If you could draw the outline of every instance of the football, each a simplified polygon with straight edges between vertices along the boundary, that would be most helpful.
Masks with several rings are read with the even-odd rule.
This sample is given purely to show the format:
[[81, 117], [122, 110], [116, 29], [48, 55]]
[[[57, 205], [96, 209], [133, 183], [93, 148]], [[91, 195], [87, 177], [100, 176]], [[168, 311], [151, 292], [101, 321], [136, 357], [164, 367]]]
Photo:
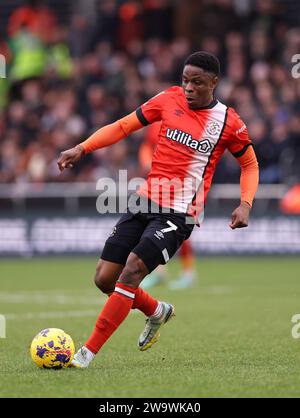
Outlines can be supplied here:
[[59, 369], [68, 367], [73, 359], [75, 348], [72, 338], [61, 329], [53, 328], [49, 328], [41, 331], [35, 336], [31, 344], [30, 353], [33, 360], [37, 367], [49, 369]]

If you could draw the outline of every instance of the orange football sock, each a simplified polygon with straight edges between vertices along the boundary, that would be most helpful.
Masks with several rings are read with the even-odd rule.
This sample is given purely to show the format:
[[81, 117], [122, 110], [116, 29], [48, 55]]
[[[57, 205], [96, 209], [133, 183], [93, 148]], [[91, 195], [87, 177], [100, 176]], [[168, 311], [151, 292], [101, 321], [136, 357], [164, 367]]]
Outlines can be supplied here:
[[97, 320], [93, 333], [87, 341], [85, 345], [89, 350], [95, 354], [97, 354], [100, 349], [113, 333], [126, 318], [132, 306], [135, 297], [136, 289], [130, 287], [118, 282], [112, 295], [108, 298]]
[[151, 296], [141, 288], [140, 287], [136, 289], [134, 303], [133, 301], [132, 309], [138, 309], [142, 312], [148, 317], [152, 315], [155, 311], [158, 305], [158, 301]]
[[[136, 289], [135, 298], [131, 309], [137, 309], [144, 313], [147, 317], [152, 316], [156, 309], [158, 305], [158, 301], [141, 288], [137, 288], [139, 289]], [[110, 293], [106, 295], [109, 297], [114, 293]]]

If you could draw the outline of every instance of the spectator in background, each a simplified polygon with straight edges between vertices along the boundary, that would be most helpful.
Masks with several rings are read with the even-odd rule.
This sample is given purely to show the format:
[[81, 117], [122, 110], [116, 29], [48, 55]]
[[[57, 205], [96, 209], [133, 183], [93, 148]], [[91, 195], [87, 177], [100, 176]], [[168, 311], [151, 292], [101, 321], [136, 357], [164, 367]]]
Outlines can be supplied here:
[[25, 5], [18, 8], [11, 15], [8, 23], [7, 32], [9, 37], [13, 37], [20, 31], [25, 29], [34, 35], [43, 42], [47, 43], [52, 40], [56, 30], [57, 20], [55, 15], [48, 7], [43, 4], [43, 0], [26, 0]]
[[24, 27], [15, 33], [10, 40], [10, 44], [13, 58], [11, 64], [9, 75], [10, 80], [14, 82], [22, 81], [29, 78], [40, 77], [43, 75], [47, 61], [47, 51], [45, 46], [37, 36]]

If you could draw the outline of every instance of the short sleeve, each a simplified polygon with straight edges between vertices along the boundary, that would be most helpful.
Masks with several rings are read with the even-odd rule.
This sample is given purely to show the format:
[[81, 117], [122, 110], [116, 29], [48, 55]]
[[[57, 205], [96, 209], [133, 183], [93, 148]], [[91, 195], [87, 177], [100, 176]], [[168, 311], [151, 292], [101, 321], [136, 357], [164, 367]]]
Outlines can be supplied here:
[[232, 127], [228, 141], [228, 146], [227, 146], [229, 150], [236, 158], [240, 157], [244, 154], [248, 147], [252, 145], [248, 132], [247, 128], [245, 124], [238, 114], [232, 109], [231, 119], [231, 123]]
[[166, 97], [166, 92], [164, 91], [150, 99], [138, 108], [137, 107], [136, 113], [138, 118], [141, 123], [145, 126], [154, 122], [162, 120], [162, 110]]

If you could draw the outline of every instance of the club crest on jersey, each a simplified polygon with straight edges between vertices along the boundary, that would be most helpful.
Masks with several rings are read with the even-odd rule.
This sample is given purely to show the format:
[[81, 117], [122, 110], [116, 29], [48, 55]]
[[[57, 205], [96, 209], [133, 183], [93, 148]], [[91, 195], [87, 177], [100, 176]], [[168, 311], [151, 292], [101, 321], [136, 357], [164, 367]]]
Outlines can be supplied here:
[[167, 128], [166, 134], [166, 138], [180, 143], [192, 149], [196, 150], [201, 153], [206, 153], [210, 151], [213, 147], [209, 139], [204, 139], [200, 141], [192, 138], [191, 134], [185, 132], [177, 129], [173, 129]]
[[220, 124], [214, 121], [210, 121], [207, 125], [206, 128], [206, 132], [210, 135], [216, 135], [220, 133], [221, 129], [221, 128]]

